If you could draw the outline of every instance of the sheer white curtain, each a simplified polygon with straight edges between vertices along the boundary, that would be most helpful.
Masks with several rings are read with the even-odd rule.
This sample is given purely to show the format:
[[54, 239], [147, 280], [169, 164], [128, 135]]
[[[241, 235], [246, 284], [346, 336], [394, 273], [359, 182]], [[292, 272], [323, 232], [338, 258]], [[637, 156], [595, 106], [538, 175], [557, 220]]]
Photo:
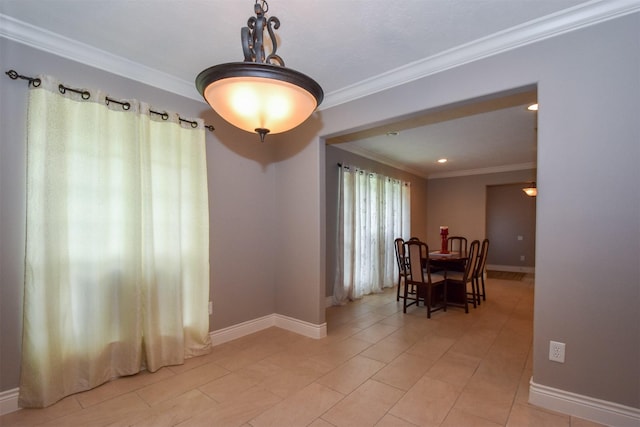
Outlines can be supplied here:
[[356, 299], [370, 293], [381, 292], [383, 288], [393, 286], [398, 273], [394, 252], [394, 240], [398, 237], [408, 238], [410, 234], [410, 186], [408, 182], [404, 182], [348, 166], [340, 166], [339, 170], [337, 247], [337, 265], [334, 286], [334, 303], [342, 304], [348, 300]]
[[67, 395], [94, 387], [115, 377], [137, 373], [144, 368], [154, 371], [165, 365], [179, 364], [189, 357], [210, 351], [208, 329], [209, 265], [208, 198], [203, 122], [197, 119], [197, 129], [182, 125], [177, 114], [170, 114], [167, 121], [149, 114], [149, 105], [129, 99], [130, 111], [115, 103], [105, 103], [105, 93], [93, 90], [89, 101], [72, 91], [61, 94], [56, 79], [43, 75], [41, 87], [29, 90], [27, 147], [27, 224], [22, 362], [19, 404], [23, 407], [47, 406]]

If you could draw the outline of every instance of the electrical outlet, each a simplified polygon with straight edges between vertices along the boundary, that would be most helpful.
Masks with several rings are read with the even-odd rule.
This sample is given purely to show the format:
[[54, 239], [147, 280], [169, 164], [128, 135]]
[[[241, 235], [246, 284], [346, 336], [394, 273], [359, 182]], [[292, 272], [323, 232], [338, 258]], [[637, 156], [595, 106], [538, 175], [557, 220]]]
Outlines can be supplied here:
[[213, 313], [213, 302], [211, 301], [209, 301], [208, 306], [208, 311], [209, 315], [212, 315]]
[[550, 341], [549, 352], [549, 360], [561, 363], [565, 363], [565, 343], [556, 342], [554, 341]]
[[520, 256], [520, 261], [525, 261], [525, 256], [523, 255]]

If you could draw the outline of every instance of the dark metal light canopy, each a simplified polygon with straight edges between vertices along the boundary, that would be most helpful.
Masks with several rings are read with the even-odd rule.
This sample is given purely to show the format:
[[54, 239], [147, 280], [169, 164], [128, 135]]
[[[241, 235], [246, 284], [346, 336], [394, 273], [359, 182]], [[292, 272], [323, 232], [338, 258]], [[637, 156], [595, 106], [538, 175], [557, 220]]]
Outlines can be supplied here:
[[[199, 92], [216, 112], [227, 121], [238, 128], [251, 132], [257, 132], [263, 141], [267, 133], [279, 133], [292, 129], [306, 120], [323, 101], [323, 91], [319, 84], [305, 74], [286, 68], [281, 57], [276, 54], [277, 45], [273, 30], [279, 28], [280, 22], [277, 17], [265, 18], [269, 6], [265, 0], [257, 0], [254, 7], [256, 16], [249, 18], [247, 26], [241, 29], [241, 38], [244, 55], [244, 62], [225, 63], [205, 69], [196, 77], [196, 87]], [[263, 35], [265, 28], [268, 32], [272, 46], [271, 55], [265, 56]]]

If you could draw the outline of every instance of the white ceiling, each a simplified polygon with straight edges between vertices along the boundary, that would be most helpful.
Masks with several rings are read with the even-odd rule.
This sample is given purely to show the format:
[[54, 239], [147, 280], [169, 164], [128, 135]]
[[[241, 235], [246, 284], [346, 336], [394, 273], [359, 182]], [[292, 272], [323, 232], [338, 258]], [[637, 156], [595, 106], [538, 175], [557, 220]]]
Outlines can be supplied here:
[[[482, 113], [429, 125], [400, 131], [395, 135], [384, 134], [336, 145], [346, 150], [407, 171], [426, 178], [431, 178], [523, 169], [535, 168], [537, 153], [536, 113], [529, 112], [525, 106], [516, 106], [495, 111]], [[436, 161], [442, 158], [448, 159], [446, 163], [441, 164]]]
[[[590, 23], [595, 17], [602, 19], [625, 7], [626, 0], [344, 0], [270, 0], [268, 15], [280, 18], [281, 26], [277, 31], [278, 52], [288, 67], [301, 71], [318, 81], [325, 91], [325, 108], [461, 63], [473, 56], [486, 55]], [[253, 14], [254, 0], [0, 0], [0, 35], [77, 60], [200, 100], [193, 83], [198, 72], [212, 65], [243, 60], [239, 30]], [[401, 164], [424, 176], [455, 170], [465, 170], [535, 162], [535, 115], [515, 107], [401, 132], [396, 138], [383, 136], [348, 144], [357, 146], [353, 150], [368, 150], [387, 162]], [[444, 171], [431, 169], [434, 158], [447, 157], [451, 160]], [[403, 153], [394, 159], [394, 153]]]

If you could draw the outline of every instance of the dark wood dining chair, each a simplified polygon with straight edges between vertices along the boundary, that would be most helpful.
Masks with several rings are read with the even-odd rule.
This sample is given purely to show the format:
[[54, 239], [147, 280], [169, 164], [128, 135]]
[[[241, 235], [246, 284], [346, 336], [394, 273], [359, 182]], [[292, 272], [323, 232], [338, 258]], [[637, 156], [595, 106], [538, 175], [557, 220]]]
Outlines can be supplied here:
[[[398, 275], [397, 292], [397, 302], [401, 297], [401, 287], [404, 278], [404, 283], [405, 289], [407, 286], [406, 279], [408, 274], [407, 263], [407, 259], [405, 253], [404, 240], [401, 238], [396, 238], [394, 242], [394, 247], [398, 269], [399, 271]], [[411, 293], [413, 294], [413, 290]]]
[[480, 304], [481, 300], [486, 301], [485, 280], [484, 280], [489, 244], [489, 239], [485, 238], [482, 243], [478, 258], [474, 275], [475, 286], [478, 292], [478, 304]]
[[[410, 238], [409, 241], [418, 241], [419, 243], [420, 239], [417, 237], [414, 236]], [[424, 259], [427, 259], [428, 255], [428, 252], [425, 253], [424, 251], [422, 255]], [[423, 250], [426, 250], [428, 251], [428, 246], [426, 246], [426, 249], [423, 246]]]
[[[448, 289], [452, 292], [455, 290], [463, 295], [461, 306], [465, 308], [465, 313], [469, 313], [469, 302], [473, 303], [475, 309], [477, 306], [477, 294], [475, 286], [474, 276], [475, 268], [477, 263], [480, 244], [479, 240], [473, 240], [469, 247], [468, 257], [463, 271], [447, 271], [446, 278]], [[471, 287], [471, 293], [468, 289], [469, 284]]]
[[[427, 243], [411, 240], [405, 243], [405, 253], [408, 259], [408, 275], [405, 282], [405, 287], [403, 305], [403, 313], [406, 313], [407, 307], [414, 305], [419, 306], [422, 299], [427, 310], [427, 318], [431, 318], [431, 313], [435, 311], [442, 310], [446, 311], [447, 305], [447, 284], [445, 276], [436, 273], [432, 274], [430, 270], [428, 259], [422, 255], [430, 253], [429, 252]], [[439, 301], [435, 305], [434, 296], [434, 289], [442, 288], [442, 296]], [[408, 285], [415, 287], [415, 293], [412, 297], [407, 293]]]
[[448, 242], [448, 250], [451, 252], [459, 252], [461, 256], [467, 256], [467, 238], [460, 236], [451, 236], [447, 238]]
[[[460, 236], [450, 236], [447, 240], [449, 252], [459, 253], [461, 257], [467, 257], [467, 238]], [[450, 268], [453, 270], [463, 272], [464, 268], [458, 265], [455, 265]]]

